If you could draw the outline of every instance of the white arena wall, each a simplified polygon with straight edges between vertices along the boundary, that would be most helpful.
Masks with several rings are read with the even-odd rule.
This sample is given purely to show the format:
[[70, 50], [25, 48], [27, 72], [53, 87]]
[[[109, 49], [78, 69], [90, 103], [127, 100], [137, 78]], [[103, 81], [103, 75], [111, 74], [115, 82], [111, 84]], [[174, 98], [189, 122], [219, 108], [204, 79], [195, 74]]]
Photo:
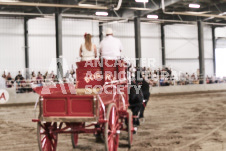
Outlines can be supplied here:
[[215, 29], [216, 44], [216, 48], [218, 48], [223, 49], [221, 48], [225, 49], [226, 47], [226, 27], [219, 27]]
[[226, 27], [218, 27], [218, 29], [217, 27], [215, 31], [216, 33], [215, 34], [216, 38], [224, 37], [225, 39], [226, 35]]
[[156, 68], [162, 67], [162, 62], [161, 45], [161, 37], [160, 24], [148, 23], [141, 23], [141, 50], [142, 50], [141, 54], [142, 58], [149, 58], [154, 59], [154, 64]]
[[11, 72], [12, 75], [15, 75], [18, 71], [19, 70], [24, 70], [25, 64], [24, 59], [25, 61], [24, 44], [24, 40], [23, 19], [21, 18], [14, 18], [0, 17], [0, 75], [2, 75], [4, 69], [8, 72]]
[[[28, 31], [29, 41], [28, 39], [29, 47], [29, 54], [30, 70], [32, 71], [36, 71], [36, 74], [39, 70], [43, 75], [47, 71], [53, 59], [56, 58], [56, 54], [55, 25], [54, 21], [47, 18], [39, 18], [37, 19], [32, 19], [28, 21]], [[55, 70], [55, 68], [52, 69]]]
[[[195, 73], [196, 75], [196, 72], [199, 67], [199, 63], [198, 59], [199, 55], [198, 44], [198, 32], [197, 25], [179, 24], [175, 24], [173, 25], [167, 25], [163, 28], [165, 28], [165, 40], [166, 62], [166, 66], [167, 66], [171, 67], [177, 71], [186, 72], [190, 74]], [[205, 69], [206, 75], [212, 76], [214, 74], [213, 71], [213, 51], [212, 38], [211, 27], [205, 25], [204, 30], [204, 47]]]
[[[196, 72], [199, 66], [198, 61], [198, 41], [197, 24], [190, 25], [186, 24], [173, 24], [164, 26], [165, 32], [165, 36], [166, 66], [171, 67], [176, 71], [187, 72], [191, 74]], [[48, 70], [55, 70], [54, 58], [56, 57], [55, 42], [55, 26], [53, 18], [37, 18], [28, 20], [30, 69], [36, 72], [40, 71], [44, 74]], [[24, 54], [23, 18], [0, 17], [0, 42], [1, 46], [0, 53], [1, 51], [0, 60], [0, 75], [5, 70], [12, 72], [13, 78], [17, 74], [18, 70], [25, 71]], [[63, 58], [65, 58], [67, 65], [67, 69], [65, 66], [65, 73], [75, 62], [78, 57], [78, 55], [80, 44], [84, 42], [83, 36], [85, 32], [91, 33], [93, 36], [93, 41], [99, 48], [99, 23], [93, 20], [63, 19]], [[161, 67], [162, 58], [161, 51], [161, 37], [160, 24], [154, 23], [141, 23], [141, 42], [142, 58], [151, 58], [155, 60], [156, 67]], [[110, 27], [115, 31], [114, 35], [120, 39], [124, 47], [123, 56], [131, 58], [135, 57], [134, 22], [123, 22], [121, 23], [112, 23], [104, 24], [103, 28]], [[213, 76], [213, 58], [211, 29], [209, 26], [205, 26], [204, 31], [205, 61], [206, 71], [206, 75]], [[216, 28], [216, 36], [223, 33], [221, 28]], [[53, 66], [51, 66], [51, 61], [53, 62]]]

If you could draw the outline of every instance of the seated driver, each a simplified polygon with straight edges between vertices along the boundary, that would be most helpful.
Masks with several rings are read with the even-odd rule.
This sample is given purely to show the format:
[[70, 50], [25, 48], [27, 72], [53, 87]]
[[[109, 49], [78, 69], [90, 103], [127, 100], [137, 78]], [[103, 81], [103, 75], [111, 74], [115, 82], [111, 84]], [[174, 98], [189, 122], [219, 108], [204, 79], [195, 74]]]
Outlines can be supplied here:
[[100, 44], [100, 56], [105, 59], [113, 60], [120, 59], [121, 53], [123, 48], [121, 43], [120, 40], [114, 37], [113, 36], [113, 30], [111, 28], [107, 28], [106, 31], [106, 38], [103, 39]]
[[82, 61], [94, 60], [97, 56], [97, 54], [96, 45], [92, 43], [92, 35], [90, 34], [85, 33], [84, 38], [85, 39], [85, 43], [81, 45], [79, 53], [79, 57], [80, 56]]

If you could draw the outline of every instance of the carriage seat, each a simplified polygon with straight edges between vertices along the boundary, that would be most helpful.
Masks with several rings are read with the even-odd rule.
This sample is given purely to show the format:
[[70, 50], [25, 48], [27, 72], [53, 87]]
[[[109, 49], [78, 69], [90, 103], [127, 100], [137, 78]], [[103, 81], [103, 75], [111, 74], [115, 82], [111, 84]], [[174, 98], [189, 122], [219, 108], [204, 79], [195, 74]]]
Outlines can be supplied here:
[[76, 65], [77, 63], [76, 78], [77, 76], [76, 83], [76, 88], [99, 88], [104, 85], [105, 82], [109, 82], [117, 80], [121, 80], [126, 78], [126, 75], [125, 64], [123, 60], [113, 60], [102, 59], [98, 60], [94, 60], [77, 62]]

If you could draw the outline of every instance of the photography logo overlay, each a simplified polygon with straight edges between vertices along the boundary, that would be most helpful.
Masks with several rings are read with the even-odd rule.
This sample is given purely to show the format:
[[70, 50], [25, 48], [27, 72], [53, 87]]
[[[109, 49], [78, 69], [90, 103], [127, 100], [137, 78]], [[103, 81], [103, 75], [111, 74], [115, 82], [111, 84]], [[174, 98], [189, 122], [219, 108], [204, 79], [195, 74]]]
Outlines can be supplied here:
[[0, 89], [0, 104], [6, 103], [9, 99], [9, 94], [6, 90], [2, 89]]

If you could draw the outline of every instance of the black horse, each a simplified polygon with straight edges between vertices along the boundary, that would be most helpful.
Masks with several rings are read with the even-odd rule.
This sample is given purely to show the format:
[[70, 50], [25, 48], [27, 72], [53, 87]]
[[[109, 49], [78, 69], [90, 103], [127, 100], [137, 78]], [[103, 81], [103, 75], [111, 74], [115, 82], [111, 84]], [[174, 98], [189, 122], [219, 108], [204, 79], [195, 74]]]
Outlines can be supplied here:
[[143, 118], [144, 116], [144, 111], [148, 101], [149, 101], [150, 93], [150, 86], [146, 81], [144, 78], [141, 85], [141, 89], [143, 94], [143, 103], [140, 111], [140, 115], [139, 118]]
[[142, 78], [141, 73], [139, 70], [135, 73], [135, 77], [132, 81], [130, 87], [129, 94], [129, 98], [130, 108], [132, 111], [133, 112], [133, 116], [138, 117], [133, 119], [134, 123], [134, 125], [140, 125], [139, 118], [143, 118], [144, 116], [144, 111], [150, 96], [149, 88], [150, 88], [149, 84], [146, 82], [144, 78]]
[[140, 87], [137, 83], [136, 81], [132, 81], [130, 86], [128, 87], [130, 88], [129, 93], [129, 100], [130, 108], [132, 112], [134, 117], [133, 119], [133, 123], [135, 126], [139, 126], [140, 124], [139, 120], [140, 112], [142, 108], [143, 104], [142, 105], [143, 101], [143, 95]]

